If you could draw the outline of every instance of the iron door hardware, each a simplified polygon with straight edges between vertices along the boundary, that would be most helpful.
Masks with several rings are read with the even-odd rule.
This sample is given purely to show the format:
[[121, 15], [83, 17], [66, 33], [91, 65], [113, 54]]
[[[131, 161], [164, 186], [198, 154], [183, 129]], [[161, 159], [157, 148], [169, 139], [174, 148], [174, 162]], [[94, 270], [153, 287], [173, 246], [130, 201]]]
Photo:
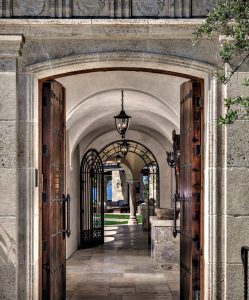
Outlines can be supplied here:
[[177, 227], [177, 215], [179, 211], [177, 207], [177, 202], [181, 202], [182, 201], [179, 193], [179, 186], [180, 166], [180, 135], [176, 134], [176, 133], [175, 129], [172, 133], [173, 147], [173, 151], [171, 152], [167, 152], [167, 159], [168, 165], [172, 168], [174, 168], [175, 173], [176, 187], [176, 191], [174, 195], [173, 202], [173, 215], [174, 221], [173, 234], [174, 238], [176, 238], [178, 233], [180, 233], [180, 231]]
[[63, 227], [62, 232], [63, 238], [64, 240], [66, 236], [69, 237], [70, 237], [71, 233], [70, 218], [71, 199], [71, 198], [69, 194], [68, 193], [66, 197], [63, 193], [62, 199], [63, 209]]

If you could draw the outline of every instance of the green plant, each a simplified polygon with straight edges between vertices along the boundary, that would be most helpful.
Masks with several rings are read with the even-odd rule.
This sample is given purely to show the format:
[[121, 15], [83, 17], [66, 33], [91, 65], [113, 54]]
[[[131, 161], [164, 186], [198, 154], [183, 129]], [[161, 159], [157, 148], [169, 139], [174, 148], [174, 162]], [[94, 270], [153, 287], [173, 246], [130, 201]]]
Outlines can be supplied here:
[[[221, 44], [221, 47], [219, 53], [222, 63], [218, 68], [216, 75], [219, 80], [224, 84], [227, 84], [235, 73], [238, 72], [241, 66], [249, 62], [249, 0], [219, 0], [214, 10], [208, 14], [204, 22], [194, 33], [193, 44], [195, 44], [205, 36], [211, 37], [216, 34], [225, 36], [226, 37]], [[224, 118], [220, 116], [219, 123], [227, 125], [233, 123], [237, 120], [249, 120], [249, 96], [240, 95], [233, 98], [224, 99], [224, 104], [226, 111]], [[245, 78], [243, 85], [249, 87], [249, 78]], [[226, 70], [226, 63], [229, 67], [229, 71]]]

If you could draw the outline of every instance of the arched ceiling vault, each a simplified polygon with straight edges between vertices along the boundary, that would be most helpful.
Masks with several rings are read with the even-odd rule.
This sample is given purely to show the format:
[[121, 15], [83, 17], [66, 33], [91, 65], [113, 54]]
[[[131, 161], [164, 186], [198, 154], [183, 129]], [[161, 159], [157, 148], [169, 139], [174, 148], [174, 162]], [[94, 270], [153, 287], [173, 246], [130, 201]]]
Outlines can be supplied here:
[[117, 140], [118, 135], [115, 131], [113, 116], [119, 113], [121, 102], [121, 88], [125, 91], [125, 111], [132, 116], [130, 130], [153, 136], [161, 145], [165, 144], [165, 140], [171, 140], [171, 133], [173, 129], [179, 129], [180, 91], [180, 85], [188, 79], [167, 75], [130, 71], [108, 71], [106, 72], [80, 74], [56, 79], [66, 87], [66, 99], [67, 129], [69, 142], [69, 146], [71, 154], [80, 142], [84, 139], [88, 144], [101, 136], [109, 132], [113, 132], [113, 140]]

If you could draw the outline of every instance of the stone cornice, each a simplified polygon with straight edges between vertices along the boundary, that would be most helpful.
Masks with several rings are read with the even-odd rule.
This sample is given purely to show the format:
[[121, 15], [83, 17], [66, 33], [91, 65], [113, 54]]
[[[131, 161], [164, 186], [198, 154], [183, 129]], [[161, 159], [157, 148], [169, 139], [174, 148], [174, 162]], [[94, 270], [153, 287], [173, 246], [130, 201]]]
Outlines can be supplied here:
[[203, 23], [204, 18], [178, 19], [153, 19], [145, 18], [121, 19], [123, 18], [117, 19], [88, 19], [90, 18], [84, 19], [52, 19], [54, 18], [48, 19], [38, 19], [40, 18], [30, 19], [26, 18], [20, 19], [0, 19], [0, 25], [58, 25], [89, 25], [93, 24], [104, 25], [140, 25], [191, 25], [198, 26]]
[[0, 57], [17, 57], [22, 55], [22, 51], [24, 43], [24, 37], [21, 35], [0, 35]]
[[0, 34], [10, 34], [14, 32], [25, 36], [25, 38], [38, 39], [99, 39], [134, 39], [138, 40], [151, 39], [192, 39], [192, 32], [202, 23], [202, 19], [185, 19], [165, 20], [135, 19], [118, 19], [114, 20], [108, 19], [44, 19], [24, 19], [0, 19]]

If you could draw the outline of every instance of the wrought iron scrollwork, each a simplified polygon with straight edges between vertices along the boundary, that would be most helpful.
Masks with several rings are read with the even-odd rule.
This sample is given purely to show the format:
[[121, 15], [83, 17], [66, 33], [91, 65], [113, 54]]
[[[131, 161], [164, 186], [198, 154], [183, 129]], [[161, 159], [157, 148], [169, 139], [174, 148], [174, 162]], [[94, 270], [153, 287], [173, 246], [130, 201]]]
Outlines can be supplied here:
[[175, 129], [172, 134], [173, 146], [173, 151], [171, 152], [167, 152], [167, 162], [169, 166], [175, 170], [176, 191], [174, 195], [173, 201], [173, 205], [174, 213], [173, 212], [174, 220], [173, 235], [175, 239], [177, 235], [180, 231], [177, 227], [177, 213], [178, 215], [177, 208], [177, 203], [181, 201], [179, 190], [180, 180], [180, 135], [176, 134], [176, 133]]

